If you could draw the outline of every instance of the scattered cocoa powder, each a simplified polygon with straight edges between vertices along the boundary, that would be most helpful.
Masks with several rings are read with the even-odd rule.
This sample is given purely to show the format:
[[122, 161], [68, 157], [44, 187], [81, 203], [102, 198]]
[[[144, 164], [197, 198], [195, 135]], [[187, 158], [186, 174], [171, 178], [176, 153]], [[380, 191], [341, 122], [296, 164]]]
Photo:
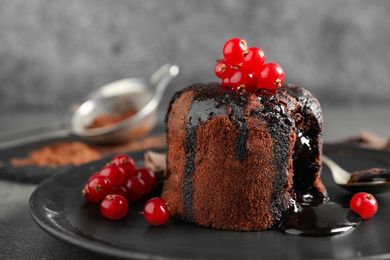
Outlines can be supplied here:
[[36, 165], [42, 167], [44, 166], [49, 167], [54, 167], [70, 165], [78, 165], [101, 158], [100, 152], [93, 148], [81, 142], [61, 142], [42, 147], [42, 148], [35, 150], [31, 152], [28, 158], [13, 158], [10, 163], [14, 166]]
[[78, 165], [100, 159], [102, 157], [117, 153], [125, 153], [140, 150], [146, 150], [152, 148], [160, 148], [166, 146], [166, 141], [165, 134], [149, 137], [135, 141], [118, 145], [107, 146], [101, 145], [89, 145], [79, 141], [67, 142], [61, 142], [48, 145], [31, 152], [27, 158], [14, 158], [10, 160], [11, 165], [18, 166], [35, 165], [41, 167], [56, 167], [70, 165]]
[[129, 110], [124, 113], [118, 113], [111, 115], [99, 115], [96, 117], [95, 118], [91, 125], [90, 125], [87, 127], [88, 129], [101, 127], [117, 123], [134, 115], [137, 111], [132, 109], [130, 110]]

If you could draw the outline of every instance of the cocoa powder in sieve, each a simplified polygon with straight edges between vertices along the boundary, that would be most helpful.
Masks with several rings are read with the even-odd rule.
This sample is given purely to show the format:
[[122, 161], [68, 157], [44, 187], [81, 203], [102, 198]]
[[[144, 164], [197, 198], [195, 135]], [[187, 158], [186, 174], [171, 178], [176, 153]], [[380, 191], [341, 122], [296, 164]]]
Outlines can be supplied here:
[[117, 113], [109, 116], [105, 115], [100, 115], [96, 116], [94, 120], [91, 125], [90, 124], [87, 128], [91, 129], [92, 128], [96, 128], [105, 126], [117, 123], [126, 119], [133, 116], [137, 111], [135, 110], [129, 110], [124, 113]]

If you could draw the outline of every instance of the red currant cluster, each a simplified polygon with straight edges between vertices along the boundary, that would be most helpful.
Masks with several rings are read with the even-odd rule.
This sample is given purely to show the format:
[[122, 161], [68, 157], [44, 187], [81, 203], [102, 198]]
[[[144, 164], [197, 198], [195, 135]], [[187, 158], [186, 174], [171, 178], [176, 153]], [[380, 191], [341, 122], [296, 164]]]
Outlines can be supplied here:
[[368, 219], [375, 215], [378, 209], [378, 205], [377, 201], [373, 195], [365, 192], [359, 192], [352, 197], [350, 203], [350, 207], [351, 209], [362, 217], [362, 219]]
[[[105, 166], [95, 173], [91, 175], [87, 183], [82, 190], [83, 195], [88, 202], [96, 203], [100, 202], [100, 209], [103, 215], [108, 219], [117, 220], [123, 218], [126, 214], [128, 210], [128, 202], [133, 202], [139, 200], [143, 195], [148, 193], [153, 189], [156, 178], [153, 172], [146, 168], [136, 168], [134, 160], [130, 156], [121, 154], [116, 156]], [[145, 219], [154, 226], [157, 222], [160, 225], [164, 224], [169, 218], [168, 204], [160, 198], [155, 198], [148, 201], [145, 206], [144, 213]], [[160, 222], [153, 220], [151, 223], [148, 218], [157, 218]], [[158, 206], [150, 210], [151, 205]]]
[[223, 48], [223, 53], [224, 59], [218, 60], [214, 69], [216, 76], [222, 79], [222, 84], [231, 87], [237, 91], [248, 92], [254, 92], [258, 89], [262, 88], [269, 89], [276, 89], [282, 85], [285, 78], [285, 74], [281, 66], [275, 63], [265, 63], [265, 55], [262, 49], [255, 47], [248, 48], [246, 41], [238, 38], [232, 38], [226, 42]]

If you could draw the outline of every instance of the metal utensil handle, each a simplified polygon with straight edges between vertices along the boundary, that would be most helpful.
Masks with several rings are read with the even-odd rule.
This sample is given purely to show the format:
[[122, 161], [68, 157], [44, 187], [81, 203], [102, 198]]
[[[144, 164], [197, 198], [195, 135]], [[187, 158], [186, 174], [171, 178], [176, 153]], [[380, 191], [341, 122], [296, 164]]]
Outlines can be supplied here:
[[179, 69], [177, 65], [172, 65], [174, 64], [167, 63], [162, 66], [157, 70], [154, 72], [150, 78], [150, 82], [152, 85], [156, 85], [165, 77], [169, 75], [172, 76], [177, 76]]
[[0, 135], [0, 150], [2, 150], [38, 141], [42, 141], [47, 140], [54, 138], [65, 137], [70, 135], [70, 131], [68, 127], [65, 122], [57, 122], [53, 123], [39, 127], [18, 132]]
[[173, 79], [178, 75], [179, 71], [179, 66], [170, 64], [165, 64], [160, 68], [152, 75], [150, 79], [150, 83], [155, 86], [155, 92], [153, 97], [148, 104], [144, 107], [132, 118], [133, 122], [140, 120], [157, 108], [161, 100], [163, 95], [166, 88]]
[[157, 103], [159, 103], [162, 97], [165, 90], [165, 89], [173, 79], [177, 76], [179, 72], [179, 67], [176, 65], [166, 64], [163, 66], [152, 75], [151, 80], [152, 82], [154, 78], [157, 79], [156, 83], [156, 87], [154, 99], [155, 99]]
[[326, 164], [330, 169], [333, 176], [334, 181], [339, 185], [346, 184], [350, 178], [351, 174], [342, 168], [332, 160], [326, 156], [324, 155], [322, 155], [322, 162]]

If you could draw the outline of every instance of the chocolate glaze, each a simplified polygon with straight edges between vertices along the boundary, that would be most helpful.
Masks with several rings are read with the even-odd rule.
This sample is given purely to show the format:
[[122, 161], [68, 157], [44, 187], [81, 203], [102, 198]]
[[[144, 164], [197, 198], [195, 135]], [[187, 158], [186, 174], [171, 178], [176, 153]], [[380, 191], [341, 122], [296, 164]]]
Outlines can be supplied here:
[[266, 126], [269, 133], [276, 143], [273, 147], [274, 161], [274, 165], [276, 173], [287, 173], [285, 174], [276, 174], [274, 180], [271, 204], [273, 208], [271, 210], [272, 217], [276, 220], [280, 220], [282, 216], [281, 213], [277, 209], [284, 205], [290, 204], [292, 208], [292, 202], [290, 199], [283, 196], [283, 190], [278, 187], [280, 187], [287, 183], [287, 174], [288, 170], [285, 163], [288, 159], [289, 155], [289, 148], [291, 141], [288, 139], [291, 134], [293, 123], [291, 116], [287, 112], [286, 106], [291, 105], [291, 101], [285, 98], [285, 93], [278, 91], [260, 90], [258, 94], [257, 102], [261, 103], [262, 105], [259, 110], [252, 110], [250, 116], [253, 117], [260, 117], [266, 122]]
[[186, 138], [185, 145], [187, 153], [186, 154], [186, 159], [184, 183], [184, 200], [185, 218], [193, 222], [192, 203], [192, 176], [195, 170], [196, 133], [198, 127], [205, 122], [211, 120], [215, 117], [225, 116], [229, 116], [230, 121], [234, 124], [239, 131], [239, 137], [236, 141], [235, 148], [236, 153], [235, 156], [237, 160], [245, 160], [247, 154], [246, 149], [247, 130], [245, 124], [245, 120], [243, 115], [246, 104], [246, 100], [244, 96], [240, 95], [233, 91], [227, 91], [223, 88], [200, 85], [196, 85], [195, 91], [192, 87], [188, 89], [194, 90], [194, 98], [188, 113], [186, 129]]
[[[328, 198], [326, 190], [321, 183], [316, 182], [321, 171], [320, 157], [322, 148], [322, 113], [318, 101], [307, 91], [297, 86], [287, 85], [275, 90], [259, 90], [256, 94], [256, 102], [260, 104], [256, 109], [252, 109], [249, 113], [249, 118], [259, 118], [266, 122], [266, 129], [276, 143], [273, 148], [275, 172], [280, 173], [286, 172], [286, 174], [275, 174], [273, 189], [271, 198], [273, 207], [270, 212], [276, 224], [273, 228], [279, 228], [289, 233], [319, 236], [334, 234], [343, 229], [337, 229], [338, 225], [352, 226], [357, 225], [359, 221], [355, 217], [350, 221], [350, 213], [345, 214], [345, 209], [340, 207], [337, 220], [325, 229], [317, 229], [317, 233], [310, 231], [301, 230], [301, 221], [306, 221], [306, 218], [321, 218], [318, 214], [326, 209], [332, 209], [336, 207], [333, 203], [325, 203]], [[184, 220], [193, 222], [192, 201], [193, 192], [192, 187], [192, 177], [195, 171], [196, 131], [198, 127], [216, 117], [227, 116], [239, 132], [236, 140], [234, 157], [238, 160], [245, 160], [248, 152], [247, 147], [248, 131], [246, 125], [246, 118], [244, 114], [247, 108], [249, 101], [255, 95], [248, 93], [238, 93], [217, 83], [212, 82], [205, 84], [196, 84], [183, 89], [175, 94], [169, 105], [165, 120], [166, 126], [174, 102], [186, 91], [193, 91], [194, 95], [187, 118], [185, 144], [186, 152], [186, 159], [183, 188], [184, 193], [183, 200], [185, 212]], [[293, 188], [291, 197], [287, 198], [279, 187], [287, 185], [287, 171], [285, 162], [290, 158], [288, 150], [292, 141], [292, 133], [297, 133], [294, 145], [293, 165], [294, 169]], [[278, 205], [288, 205], [289, 210], [283, 217]], [[303, 198], [311, 197], [311, 203], [307, 203]]]

